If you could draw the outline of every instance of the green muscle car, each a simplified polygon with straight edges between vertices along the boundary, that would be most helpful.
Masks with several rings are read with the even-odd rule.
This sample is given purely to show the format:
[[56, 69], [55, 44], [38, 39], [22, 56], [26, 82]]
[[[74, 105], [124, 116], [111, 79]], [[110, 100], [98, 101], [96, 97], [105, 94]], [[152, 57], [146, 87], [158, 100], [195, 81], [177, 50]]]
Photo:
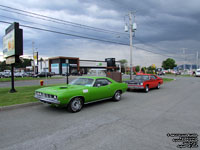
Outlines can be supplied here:
[[120, 83], [106, 77], [81, 77], [76, 79], [69, 84], [65, 86], [58, 86], [42, 88], [36, 90], [35, 93], [35, 98], [39, 99], [42, 102], [50, 104], [57, 106], [67, 106], [68, 110], [72, 112], [77, 112], [81, 110], [84, 104], [90, 103], [98, 101], [112, 98], [115, 101], [119, 101], [121, 98], [121, 94], [125, 92], [126, 91], [128, 87], [126, 83]]

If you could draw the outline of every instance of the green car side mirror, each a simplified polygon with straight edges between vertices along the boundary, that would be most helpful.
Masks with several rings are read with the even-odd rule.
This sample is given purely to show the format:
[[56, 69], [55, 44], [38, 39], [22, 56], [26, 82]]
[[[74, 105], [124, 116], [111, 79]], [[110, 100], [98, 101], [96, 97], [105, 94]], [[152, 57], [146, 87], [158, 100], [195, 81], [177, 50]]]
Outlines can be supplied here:
[[97, 87], [100, 87], [101, 85], [102, 84], [97, 84]]

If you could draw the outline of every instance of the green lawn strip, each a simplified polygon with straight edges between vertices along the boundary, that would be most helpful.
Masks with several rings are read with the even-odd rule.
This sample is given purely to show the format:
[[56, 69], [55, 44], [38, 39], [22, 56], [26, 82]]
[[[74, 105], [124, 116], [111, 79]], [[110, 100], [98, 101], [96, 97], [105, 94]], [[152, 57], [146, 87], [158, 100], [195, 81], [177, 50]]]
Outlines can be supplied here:
[[175, 79], [167, 78], [162, 78], [163, 80], [163, 82], [169, 82], [174, 80]]
[[193, 77], [193, 75], [187, 74], [178, 75], [172, 74], [166, 74], [166, 76], [175, 77]]
[[[14, 78], [15, 81], [28, 80], [44, 80], [47, 78], [45, 77], [36, 78], [30, 77], [25, 77], [21, 78], [23, 77], [17, 77], [19, 78]], [[11, 81], [11, 78], [0, 78], [0, 82], [7, 82]], [[65, 77], [50, 77], [52, 78], [48, 77], [47, 79], [61, 79]]]
[[[163, 82], [169, 82], [174, 80], [175, 79], [167, 78], [163, 78]], [[123, 79], [123, 83], [125, 81], [131, 80], [129, 79]]]
[[[9, 93], [10, 88], [0, 88], [0, 107], [3, 106], [8, 106], [13, 105], [26, 103], [33, 102], [38, 102], [38, 100], [34, 98], [34, 94], [36, 89], [41, 88], [41, 86], [26, 86], [24, 87], [15, 87], [15, 88], [17, 92], [15, 93]], [[55, 84], [58, 85], [65, 85], [63, 84]], [[56, 86], [54, 85], [47, 85], [50, 86]], [[48, 86], [44, 86], [42, 87], [46, 87]]]

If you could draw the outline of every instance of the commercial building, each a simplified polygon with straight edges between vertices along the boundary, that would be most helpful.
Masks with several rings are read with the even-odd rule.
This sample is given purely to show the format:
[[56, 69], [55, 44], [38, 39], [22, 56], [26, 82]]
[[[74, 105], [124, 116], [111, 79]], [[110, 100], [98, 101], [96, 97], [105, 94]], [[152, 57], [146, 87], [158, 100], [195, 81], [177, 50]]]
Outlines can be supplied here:
[[[70, 74], [87, 74], [90, 69], [95, 69], [95, 68], [111, 70], [116, 70], [121, 71], [121, 66], [119, 61], [115, 61], [114, 57], [113, 59], [112, 57], [110, 62], [110, 58], [105, 60], [106, 61], [94, 60], [81, 60], [77, 57], [67, 57], [57, 56], [59, 57], [54, 57], [50, 58], [47, 60], [38, 61], [38, 72], [46, 71], [53, 72], [56, 74], [57, 74], [61, 75], [66, 73], [67, 69], [68, 68], [68, 72]], [[67, 68], [67, 66], [66, 59], [68, 63], [68, 67]]]

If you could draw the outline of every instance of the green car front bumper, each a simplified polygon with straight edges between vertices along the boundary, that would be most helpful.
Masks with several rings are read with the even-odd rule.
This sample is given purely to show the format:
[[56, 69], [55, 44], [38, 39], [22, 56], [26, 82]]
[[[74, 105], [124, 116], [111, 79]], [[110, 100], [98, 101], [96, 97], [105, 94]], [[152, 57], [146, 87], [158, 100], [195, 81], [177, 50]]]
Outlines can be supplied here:
[[41, 101], [41, 102], [51, 104], [60, 104], [60, 100], [59, 102], [58, 99], [53, 97], [55, 96], [53, 95], [42, 93], [36, 92], [34, 97]]

